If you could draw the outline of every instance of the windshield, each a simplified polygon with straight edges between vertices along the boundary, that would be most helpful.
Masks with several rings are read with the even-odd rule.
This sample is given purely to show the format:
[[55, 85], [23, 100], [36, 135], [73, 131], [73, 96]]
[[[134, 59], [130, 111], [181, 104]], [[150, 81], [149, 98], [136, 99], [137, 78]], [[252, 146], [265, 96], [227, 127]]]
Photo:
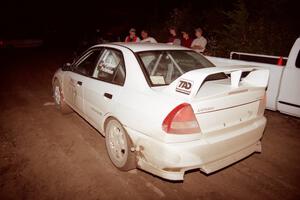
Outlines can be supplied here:
[[141, 52], [137, 54], [145, 68], [146, 74], [150, 80], [153, 86], [164, 85], [168, 85], [183, 74], [187, 72], [192, 70], [206, 68], [211, 67], [215, 67], [214, 65], [201, 55], [193, 51], [179, 50], [168, 51], [164, 50], [165, 51], [153, 51]]

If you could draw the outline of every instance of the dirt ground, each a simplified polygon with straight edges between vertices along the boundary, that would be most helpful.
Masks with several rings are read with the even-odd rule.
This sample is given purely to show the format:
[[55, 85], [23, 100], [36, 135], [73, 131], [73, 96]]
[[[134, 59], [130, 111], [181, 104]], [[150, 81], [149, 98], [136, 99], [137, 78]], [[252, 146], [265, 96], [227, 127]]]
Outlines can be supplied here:
[[0, 52], [0, 112], [0, 199], [121, 199], [265, 199], [300, 199], [300, 119], [291, 117], [275, 112], [267, 111], [268, 124], [262, 141], [263, 149], [262, 154], [255, 154], [227, 168], [208, 176], [198, 171], [194, 171], [186, 174], [184, 182], [169, 182], [139, 170], [124, 172], [119, 171], [112, 165], [106, 152], [104, 138], [84, 120], [76, 114], [62, 115], [55, 109], [51, 95], [51, 77], [59, 65], [71, 57], [71, 52], [64, 50], [52, 50], [39, 49], [35, 50]]

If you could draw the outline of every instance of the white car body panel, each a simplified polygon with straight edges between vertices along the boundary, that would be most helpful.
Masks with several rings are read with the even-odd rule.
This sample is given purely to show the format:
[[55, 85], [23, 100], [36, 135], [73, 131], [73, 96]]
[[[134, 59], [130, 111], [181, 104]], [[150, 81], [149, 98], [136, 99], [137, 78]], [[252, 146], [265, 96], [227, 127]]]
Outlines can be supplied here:
[[87, 77], [82, 76], [72, 72], [66, 72], [63, 79], [63, 92], [67, 103], [72, 106], [72, 108], [81, 114], [84, 114], [84, 96], [83, 88], [78, 85], [77, 82], [77, 81], [86, 82]]
[[[113, 117], [120, 121], [133, 142], [137, 158], [138, 167], [161, 177], [171, 180], [183, 180], [185, 171], [192, 169], [199, 169], [207, 173], [213, 172], [229, 165], [255, 152], [261, 152], [261, 145], [260, 141], [266, 124], [266, 119], [259, 110], [268, 81], [268, 70], [260, 69], [251, 66], [215, 67], [187, 72], [167, 86], [155, 87], [150, 87], [134, 52], [156, 50], [189, 50], [185, 48], [162, 44], [131, 44], [118, 43], [94, 46], [94, 48], [106, 47], [116, 49], [122, 52], [126, 69], [126, 77], [124, 85], [116, 85], [84, 76], [71, 71], [63, 71], [59, 69], [55, 74], [53, 80], [58, 79], [62, 85], [65, 101], [92, 125], [104, 135], [105, 120], [109, 117]], [[162, 123], [168, 114], [177, 106], [183, 103], [189, 103], [193, 108], [196, 118], [200, 124], [201, 132], [192, 134], [167, 134], [162, 128]], [[183, 78], [194, 82], [190, 94], [185, 94], [175, 91], [179, 83]], [[219, 72], [231, 74], [232, 81], [204, 81], [206, 77]], [[250, 71], [250, 75], [240, 81], [242, 71]], [[112, 99], [105, 98], [104, 93], [112, 94]], [[82, 82], [81, 86], [76, 85], [78, 81]]]

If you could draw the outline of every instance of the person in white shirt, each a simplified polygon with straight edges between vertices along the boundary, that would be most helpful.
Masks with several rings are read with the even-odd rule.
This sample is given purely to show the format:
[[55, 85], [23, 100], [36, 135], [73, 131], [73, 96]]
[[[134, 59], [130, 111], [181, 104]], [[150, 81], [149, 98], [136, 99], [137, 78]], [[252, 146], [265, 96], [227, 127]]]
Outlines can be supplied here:
[[154, 38], [149, 36], [149, 32], [146, 30], [142, 30], [141, 33], [142, 40], [140, 41], [143, 43], [157, 43], [157, 42]]
[[205, 50], [207, 44], [207, 40], [202, 36], [203, 32], [201, 28], [196, 28], [195, 31], [195, 35], [196, 37], [193, 41], [191, 45], [191, 48], [195, 50], [195, 51], [199, 53], [203, 53]]

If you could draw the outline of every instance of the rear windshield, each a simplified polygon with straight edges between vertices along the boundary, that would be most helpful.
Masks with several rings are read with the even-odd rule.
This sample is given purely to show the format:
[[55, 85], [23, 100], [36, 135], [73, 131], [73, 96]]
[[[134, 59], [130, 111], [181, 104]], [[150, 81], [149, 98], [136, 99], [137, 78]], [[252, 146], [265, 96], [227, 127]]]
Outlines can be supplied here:
[[200, 54], [193, 51], [183, 50], [178, 51], [178, 50], [169, 51], [163, 50], [165, 51], [153, 51], [141, 52], [137, 54], [143, 65], [145, 69], [147, 78], [150, 80], [153, 86], [168, 85], [183, 74], [187, 72], [192, 70], [206, 68], [211, 67], [215, 67], [213, 64]]

